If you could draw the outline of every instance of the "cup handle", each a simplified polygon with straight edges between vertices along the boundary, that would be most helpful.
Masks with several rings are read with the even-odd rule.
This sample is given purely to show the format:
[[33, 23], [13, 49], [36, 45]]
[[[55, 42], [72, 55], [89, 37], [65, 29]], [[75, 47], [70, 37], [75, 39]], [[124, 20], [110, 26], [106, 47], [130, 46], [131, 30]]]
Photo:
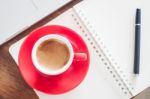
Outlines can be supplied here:
[[87, 54], [85, 53], [74, 53], [74, 60], [77, 61], [86, 61], [87, 59]]

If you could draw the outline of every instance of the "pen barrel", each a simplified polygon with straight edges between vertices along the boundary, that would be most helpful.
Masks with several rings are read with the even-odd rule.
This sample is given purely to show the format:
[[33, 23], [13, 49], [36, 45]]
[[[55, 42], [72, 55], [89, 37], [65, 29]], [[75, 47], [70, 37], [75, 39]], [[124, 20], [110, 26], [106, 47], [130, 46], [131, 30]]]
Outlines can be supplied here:
[[135, 48], [134, 52], [135, 50], [134, 55], [134, 72], [135, 74], [139, 74], [140, 70], [139, 72], [140, 68], [139, 66], [140, 64], [140, 34], [141, 28], [140, 24], [137, 24], [135, 27]]

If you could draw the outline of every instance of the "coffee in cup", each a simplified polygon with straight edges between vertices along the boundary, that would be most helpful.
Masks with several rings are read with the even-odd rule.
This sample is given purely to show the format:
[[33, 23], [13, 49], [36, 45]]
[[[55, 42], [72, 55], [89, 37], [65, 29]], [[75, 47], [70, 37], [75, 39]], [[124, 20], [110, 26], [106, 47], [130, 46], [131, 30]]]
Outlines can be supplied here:
[[74, 53], [72, 45], [68, 39], [67, 38], [60, 35], [54, 34], [50, 34], [45, 36], [44, 36], [37, 40], [33, 47], [32, 52], [32, 61], [37, 70], [39, 70], [41, 73], [49, 75], [57, 75], [62, 73], [66, 71], [71, 65], [73, 61], [85, 61], [87, 59], [87, 55], [84, 53]]
[[57, 70], [61, 68], [66, 65], [66, 64], [68, 61], [70, 57], [69, 49], [68, 49], [67, 45], [63, 42], [57, 39], [52, 38], [54, 39], [49, 39], [41, 43], [38, 47], [36, 52], [36, 56], [38, 61], [41, 66], [45, 66], [43, 67], [50, 70]]

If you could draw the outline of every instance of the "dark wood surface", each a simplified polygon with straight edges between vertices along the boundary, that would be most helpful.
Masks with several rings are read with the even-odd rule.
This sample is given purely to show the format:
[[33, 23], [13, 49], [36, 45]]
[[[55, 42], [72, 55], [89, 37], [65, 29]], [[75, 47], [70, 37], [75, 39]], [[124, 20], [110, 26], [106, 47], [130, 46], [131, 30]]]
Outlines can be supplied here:
[[8, 51], [9, 47], [14, 43], [24, 37], [28, 34], [33, 30], [45, 24], [65, 11], [70, 8], [74, 5], [81, 1], [82, 0], [73, 0], [73, 1], [63, 7], [52, 14], [49, 15], [39, 22], [35, 24], [28, 29], [24, 31], [20, 34], [15, 37], [7, 42], [1, 46], [0, 47], [0, 99], [38, 99], [38, 97], [35, 92], [34, 92], [32, 88], [31, 88], [26, 84], [21, 76], [17, 65], [14, 61], [10, 55]]

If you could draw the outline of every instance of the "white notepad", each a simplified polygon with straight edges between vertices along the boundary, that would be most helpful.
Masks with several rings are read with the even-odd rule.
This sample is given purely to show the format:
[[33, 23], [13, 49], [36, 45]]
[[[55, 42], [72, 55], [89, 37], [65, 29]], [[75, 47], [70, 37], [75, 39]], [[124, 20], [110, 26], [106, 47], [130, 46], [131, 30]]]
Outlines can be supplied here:
[[[53, 24], [58, 25], [62, 25], [72, 29], [75, 31], [83, 38], [87, 45], [90, 53], [90, 67], [88, 73], [86, 77], [80, 85], [76, 88], [71, 91], [61, 95], [48, 95], [38, 91], [34, 89], [34, 90], [39, 97], [41, 99], [93, 99], [91, 98], [100, 99], [129, 99], [133, 96], [132, 95], [129, 90], [125, 83], [122, 80], [120, 76], [117, 72], [113, 65], [109, 59], [109, 57], [107, 57], [103, 49], [98, 45], [97, 41], [94, 37], [87, 27], [83, 22], [79, 16], [75, 9], [70, 9], [47, 24], [45, 25], [49, 25]], [[21, 45], [25, 38], [16, 43], [10, 47], [10, 53], [17, 63], [18, 63], [18, 55], [20, 48]]]
[[[128, 88], [128, 90], [133, 96], [136, 95], [145, 89], [150, 86], [150, 63], [149, 59], [150, 55], [150, 44], [149, 46], [150, 38], [150, 12], [149, 14], [150, 5], [149, 7], [150, 1], [148, 0], [86, 0], [76, 6], [75, 7], [76, 10], [79, 15], [79, 16], [87, 28], [90, 32], [96, 42], [104, 52], [109, 59], [112, 64], [124, 83]], [[133, 73], [133, 69], [134, 51], [134, 42], [135, 14], [136, 8], [141, 8], [142, 14], [141, 12], [142, 19], [141, 17], [142, 23], [141, 28], [141, 59], [140, 70], [140, 74], [137, 78]]]

